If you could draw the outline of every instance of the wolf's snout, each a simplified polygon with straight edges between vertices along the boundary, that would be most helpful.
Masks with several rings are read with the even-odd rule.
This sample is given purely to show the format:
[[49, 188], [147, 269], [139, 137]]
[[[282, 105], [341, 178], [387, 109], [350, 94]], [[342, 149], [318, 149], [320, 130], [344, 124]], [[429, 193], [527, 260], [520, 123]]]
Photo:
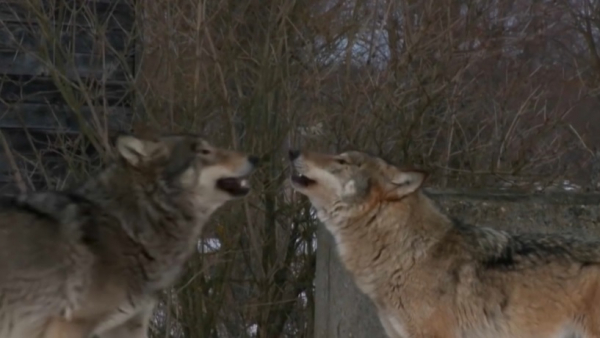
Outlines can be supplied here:
[[300, 150], [289, 150], [289, 157], [290, 161], [294, 161], [295, 160], [299, 157], [301, 153]]
[[251, 155], [248, 157], [248, 161], [255, 167], [260, 163], [260, 158], [257, 156]]

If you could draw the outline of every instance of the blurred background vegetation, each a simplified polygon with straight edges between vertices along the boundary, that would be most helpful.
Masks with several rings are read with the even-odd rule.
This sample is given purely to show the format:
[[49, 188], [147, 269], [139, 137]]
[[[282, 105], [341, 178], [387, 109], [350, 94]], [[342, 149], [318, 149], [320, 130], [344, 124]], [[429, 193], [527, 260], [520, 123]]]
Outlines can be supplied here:
[[110, 139], [115, 132], [193, 131], [204, 134], [215, 143], [259, 154], [269, 159], [253, 179], [254, 191], [245, 201], [232, 203], [215, 215], [179, 284], [166, 292], [153, 320], [152, 337], [313, 337], [316, 220], [305, 201], [290, 191], [286, 181], [286, 150], [291, 146], [333, 150], [362, 149], [398, 162], [425, 167], [432, 173], [430, 186], [460, 188], [497, 187], [527, 190], [568, 185], [583, 190], [597, 190], [597, 148], [600, 144], [600, 6], [599, 0], [212, 0], [4, 0], [0, 2], [0, 114], [1, 139], [0, 177], [4, 193], [49, 188], [62, 188], [84, 178], [110, 156]]

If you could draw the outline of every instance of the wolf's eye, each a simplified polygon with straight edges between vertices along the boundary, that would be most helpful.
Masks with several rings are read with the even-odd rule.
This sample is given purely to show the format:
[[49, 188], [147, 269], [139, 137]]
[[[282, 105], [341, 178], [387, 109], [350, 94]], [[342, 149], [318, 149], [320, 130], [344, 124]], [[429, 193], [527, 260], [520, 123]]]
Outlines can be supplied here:
[[336, 159], [336, 162], [341, 165], [346, 165], [349, 163], [346, 160], [342, 159]]
[[210, 150], [206, 149], [201, 149], [200, 152], [200, 154], [204, 155], [208, 155], [212, 152]]

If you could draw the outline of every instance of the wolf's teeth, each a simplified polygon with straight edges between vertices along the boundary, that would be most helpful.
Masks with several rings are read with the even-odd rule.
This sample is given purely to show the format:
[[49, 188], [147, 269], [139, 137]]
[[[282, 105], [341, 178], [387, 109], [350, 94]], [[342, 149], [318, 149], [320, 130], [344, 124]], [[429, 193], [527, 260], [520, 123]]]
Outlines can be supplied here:
[[249, 183], [247, 179], [244, 179], [240, 181], [240, 186], [243, 187], [248, 187], [249, 185]]

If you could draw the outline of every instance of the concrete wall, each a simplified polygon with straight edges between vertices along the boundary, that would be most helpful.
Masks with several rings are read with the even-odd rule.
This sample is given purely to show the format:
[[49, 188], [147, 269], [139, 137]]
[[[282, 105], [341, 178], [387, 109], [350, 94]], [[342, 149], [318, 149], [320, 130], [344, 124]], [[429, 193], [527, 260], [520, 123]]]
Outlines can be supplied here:
[[[431, 191], [431, 196], [438, 201], [439, 205], [451, 215], [460, 218], [473, 224], [490, 226], [510, 230], [517, 230], [546, 232], [559, 231], [585, 232], [600, 236], [600, 194], [569, 193], [523, 194], [500, 192], [483, 192]], [[348, 272], [341, 266], [332, 237], [324, 227], [319, 227], [318, 238], [316, 284], [315, 338], [334, 338], [349, 337], [386, 338], [375, 312], [375, 308], [368, 298], [358, 290]]]

